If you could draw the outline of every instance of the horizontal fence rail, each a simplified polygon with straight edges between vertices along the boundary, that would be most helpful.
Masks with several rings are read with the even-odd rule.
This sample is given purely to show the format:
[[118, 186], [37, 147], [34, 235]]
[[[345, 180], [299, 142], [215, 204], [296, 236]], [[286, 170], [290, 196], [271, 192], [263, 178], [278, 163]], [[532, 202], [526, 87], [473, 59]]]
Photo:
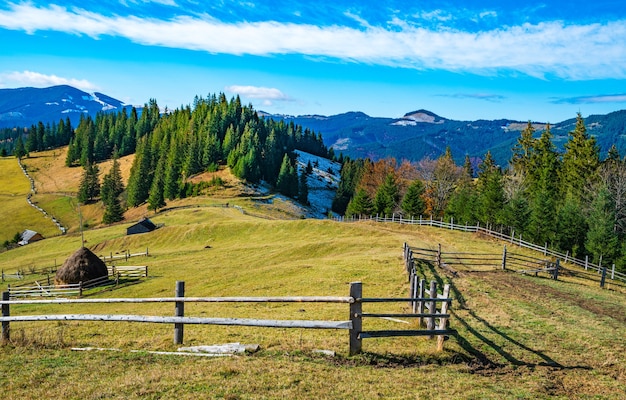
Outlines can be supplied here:
[[133, 279], [148, 277], [148, 266], [108, 266], [108, 276], [105, 276], [91, 280], [72, 284], [55, 285], [49, 274], [45, 280], [23, 283], [19, 285], [9, 285], [7, 290], [12, 298], [27, 297], [47, 297], [70, 296], [83, 296], [83, 290], [104, 286], [119, 284], [120, 278]]
[[[184, 324], [243, 326], [277, 328], [325, 329], [349, 330], [350, 344], [350, 355], [356, 354], [362, 351], [361, 339], [377, 337], [412, 336], [438, 336], [437, 349], [443, 348], [444, 335], [453, 335], [457, 332], [446, 328], [449, 317], [448, 308], [452, 300], [448, 298], [445, 288], [443, 296], [433, 292], [433, 297], [385, 298], [362, 298], [362, 283], [356, 282], [350, 284], [350, 296], [298, 296], [276, 297], [184, 297], [184, 282], [178, 281], [176, 287], [176, 297], [147, 298], [54, 299], [38, 300], [11, 300], [8, 292], [3, 292], [1, 301], [2, 309], [2, 340], [6, 342], [10, 340], [10, 322], [73, 321], [128, 322], [174, 324], [174, 343], [182, 344], [183, 340]], [[327, 303], [348, 304], [350, 308], [350, 319], [341, 321], [323, 320], [287, 320], [231, 318], [192, 317], [184, 315], [184, 303], [224, 303], [226, 302], [238, 303]], [[11, 306], [53, 304], [57, 305], [78, 304], [93, 304], [96, 303], [118, 304], [123, 303], [174, 303], [174, 316], [103, 314], [79, 314], [11, 315]], [[428, 324], [427, 329], [375, 331], [363, 331], [362, 326], [362, 318], [390, 318], [392, 317], [412, 317], [431, 321], [440, 320], [439, 326]], [[363, 303], [403, 302], [422, 302], [428, 305], [427, 310], [416, 314], [396, 313], [364, 313], [362, 309]], [[439, 310], [435, 307], [435, 303], [443, 304]]]
[[[57, 264], [57, 260], [53, 259], [53, 264], [48, 267], [36, 267], [32, 265], [25, 267], [20, 267], [14, 272], [8, 273], [3, 270], [0, 271], [0, 279], [2, 282], [10, 280], [23, 280], [25, 276], [32, 275], [46, 275], [55, 274], [60, 265]], [[108, 256], [99, 256], [104, 262], [108, 262], [121, 259], [128, 260], [129, 258], [141, 256], [149, 256], [148, 247], [145, 252], [131, 253], [125, 250], [124, 254], [114, 254], [112, 253]]]

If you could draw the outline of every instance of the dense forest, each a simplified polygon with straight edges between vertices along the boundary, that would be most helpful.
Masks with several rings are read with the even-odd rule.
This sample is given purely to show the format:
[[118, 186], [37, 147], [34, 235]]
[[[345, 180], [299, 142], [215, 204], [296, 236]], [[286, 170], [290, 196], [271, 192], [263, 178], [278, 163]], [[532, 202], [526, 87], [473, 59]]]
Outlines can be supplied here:
[[[126, 110], [115, 113], [99, 113], [93, 121], [90, 117], [82, 118], [69, 143], [66, 166], [83, 166], [84, 172], [78, 194], [80, 202], [91, 202], [100, 198], [107, 207], [103, 222], [110, 223], [123, 219], [123, 211], [120, 196], [125, 193], [126, 207], [134, 207], [147, 202], [149, 209], [156, 210], [165, 206], [166, 201], [198, 194], [208, 185], [220, 184], [219, 180], [194, 184], [188, 179], [201, 172], [217, 170], [221, 165], [228, 165], [235, 176], [250, 183], [266, 182], [282, 193], [307, 204], [307, 193], [305, 172], [298, 174], [294, 150], [300, 150], [323, 157], [332, 157], [333, 153], [324, 146], [321, 135], [291, 123], [259, 118], [252, 106], [242, 106], [239, 97], [228, 100], [222, 93], [204, 98], [196, 97], [192, 106], [161, 113], [155, 99], [144, 107], [139, 118], [134, 108], [129, 115]], [[122, 184], [117, 158], [131, 153], [135, 154], [127, 189]], [[99, 171], [96, 162], [114, 158], [113, 168], [103, 179], [101, 187], [98, 177]]]
[[531, 122], [522, 132], [513, 149], [509, 167], [504, 170], [495, 163], [492, 156], [488, 151], [475, 172], [468, 157], [462, 166], [456, 165], [450, 150], [437, 159], [424, 159], [416, 163], [404, 162], [398, 165], [395, 159], [387, 159], [374, 162], [367, 160], [346, 160], [343, 165], [340, 185], [333, 204], [333, 211], [350, 216], [401, 213], [408, 217], [442, 218], [460, 224], [481, 224], [511, 232], [533, 242], [548, 245], [576, 256], [588, 255], [606, 265], [616, 263], [623, 271], [626, 257], [626, 162], [614, 145], [604, 159], [600, 160], [600, 150], [595, 138], [588, 134], [583, 118], [578, 115], [574, 129], [570, 132], [563, 152], [557, 152], [549, 124], [537, 139]]

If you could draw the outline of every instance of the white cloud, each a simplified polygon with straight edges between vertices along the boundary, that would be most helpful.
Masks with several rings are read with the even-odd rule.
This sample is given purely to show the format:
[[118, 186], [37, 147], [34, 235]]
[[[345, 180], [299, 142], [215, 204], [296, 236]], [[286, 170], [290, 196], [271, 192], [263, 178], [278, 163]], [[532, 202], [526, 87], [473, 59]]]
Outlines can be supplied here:
[[36, 72], [26, 70], [21, 72], [17, 71], [6, 72], [0, 73], [0, 87], [46, 87], [60, 85], [69, 85], [85, 91], [93, 91], [99, 89], [96, 85], [88, 81], [83, 79], [67, 78], [54, 75], [48, 75]]
[[257, 100], [260, 100], [262, 105], [267, 106], [272, 106], [274, 101], [292, 101], [294, 100], [278, 89], [272, 88], [254, 86], [236, 85], [232, 85], [225, 87], [225, 91], [230, 93], [237, 94], [245, 98]]
[[584, 96], [558, 99], [554, 99], [553, 103], [562, 104], [590, 104], [613, 103], [626, 103], [626, 94], [602, 94], [604, 95]]
[[[205, 15], [201, 17], [182, 16], [167, 20], [129, 16], [107, 16], [76, 8], [70, 9], [56, 5], [37, 7], [30, 3], [22, 3], [0, 11], [0, 27], [32, 33], [39, 31], [57, 31], [97, 38], [106, 35], [126, 38], [138, 44], [179, 48], [223, 54], [266, 56], [280, 54], [292, 54], [406, 68], [431, 69], [488, 74], [504, 72], [522, 73], [542, 78], [553, 77], [574, 79], [626, 78], [626, 20], [583, 25], [566, 24], [558, 21], [507, 27], [481, 32], [470, 32], [448, 29], [431, 30], [394, 21], [394, 25], [401, 28], [392, 30], [371, 26], [362, 20], [360, 29], [341, 26], [320, 26], [271, 21], [226, 23]], [[442, 13], [431, 18], [446, 18]]]

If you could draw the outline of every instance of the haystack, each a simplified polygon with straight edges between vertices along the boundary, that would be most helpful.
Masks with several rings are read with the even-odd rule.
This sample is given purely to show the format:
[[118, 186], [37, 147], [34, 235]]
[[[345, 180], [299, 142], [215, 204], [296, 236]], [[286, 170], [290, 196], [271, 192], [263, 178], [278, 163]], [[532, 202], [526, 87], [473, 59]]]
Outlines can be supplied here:
[[87, 248], [82, 247], [71, 255], [56, 272], [55, 279], [55, 284], [59, 285], [66, 284], [75, 284], [80, 282], [84, 282], [101, 277], [108, 276], [108, 271], [104, 262], [97, 256]]

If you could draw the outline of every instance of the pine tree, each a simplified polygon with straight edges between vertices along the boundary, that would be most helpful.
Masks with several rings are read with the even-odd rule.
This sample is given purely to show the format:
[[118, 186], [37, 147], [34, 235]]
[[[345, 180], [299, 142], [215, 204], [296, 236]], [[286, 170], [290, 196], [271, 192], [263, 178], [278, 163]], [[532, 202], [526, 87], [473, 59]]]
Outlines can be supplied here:
[[479, 208], [478, 210], [481, 220], [487, 223], [492, 224], [501, 222], [502, 212], [505, 200], [504, 195], [502, 176], [500, 168], [496, 166], [490, 152], [488, 151], [485, 158], [479, 167], [480, 170], [478, 178], [478, 188], [479, 198], [478, 196]]
[[148, 198], [153, 176], [151, 172], [152, 157], [149, 144], [145, 136], [140, 142], [137, 149], [131, 170], [127, 191], [127, 203], [129, 207], [135, 207], [145, 202]]
[[611, 204], [609, 192], [606, 187], [601, 187], [598, 192], [597, 196], [591, 204], [591, 209], [588, 221], [589, 228], [587, 235], [585, 246], [588, 251], [594, 255], [594, 259], [597, 263], [601, 256], [604, 264], [609, 264], [616, 260], [619, 252], [619, 241], [617, 236], [614, 231], [614, 218], [613, 205]]
[[574, 198], [572, 194], [568, 194], [563, 205], [559, 210], [557, 214], [557, 221], [556, 240], [558, 248], [562, 251], [568, 251], [574, 256], [583, 255], [586, 235], [588, 228], [579, 200]]
[[28, 156], [28, 153], [25, 148], [24, 145], [21, 134], [17, 137], [16, 142], [14, 150], [14, 154], [16, 158], [20, 159]]
[[423, 214], [425, 210], [425, 203], [422, 197], [424, 190], [424, 186], [421, 180], [417, 179], [412, 182], [408, 187], [406, 192], [402, 200], [401, 208], [405, 215], [411, 217], [415, 217], [419, 216]]
[[163, 208], [166, 204], [164, 194], [164, 184], [165, 156], [162, 156], [159, 161], [155, 172], [153, 181], [150, 190], [148, 198], [148, 210], [152, 210], [156, 212], [159, 208]]
[[564, 188], [564, 193], [571, 192], [574, 197], [582, 200], [583, 204], [588, 204], [591, 193], [586, 193], [585, 187], [586, 183], [595, 179], [600, 164], [599, 149], [595, 137], [591, 137], [587, 132], [582, 116], [578, 112], [575, 130], [571, 132], [569, 140], [565, 145], [565, 152], [563, 156], [563, 162], [561, 170], [561, 182]]
[[303, 170], [300, 175], [299, 180], [298, 194], [297, 197], [299, 202], [304, 205], [309, 205], [308, 194], [307, 176], [305, 171]]
[[110, 171], [103, 178], [103, 182], [101, 188], [101, 198], [105, 208], [103, 219], [103, 223], [108, 224], [123, 220], [123, 209], [119, 197], [124, 190], [124, 187], [116, 150], [113, 157], [113, 163]]
[[393, 174], [387, 174], [383, 183], [378, 189], [375, 196], [374, 203], [375, 211], [383, 216], [388, 216], [393, 214], [397, 205], [399, 198], [399, 189]]
[[371, 199], [365, 190], [362, 188], [357, 191], [355, 195], [348, 204], [346, 211], [346, 216], [350, 217], [353, 216], [367, 216], [372, 215], [374, 207]]
[[277, 181], [276, 188], [279, 192], [287, 196], [292, 197], [296, 197], [298, 190], [298, 178], [297, 173], [294, 166], [292, 165], [291, 160], [286, 153], [283, 158], [283, 159]]
[[100, 195], [99, 171], [97, 164], [93, 163], [87, 165], [84, 169], [83, 175], [80, 183], [78, 192], [77, 196], [80, 203], [86, 203], [93, 200]]

